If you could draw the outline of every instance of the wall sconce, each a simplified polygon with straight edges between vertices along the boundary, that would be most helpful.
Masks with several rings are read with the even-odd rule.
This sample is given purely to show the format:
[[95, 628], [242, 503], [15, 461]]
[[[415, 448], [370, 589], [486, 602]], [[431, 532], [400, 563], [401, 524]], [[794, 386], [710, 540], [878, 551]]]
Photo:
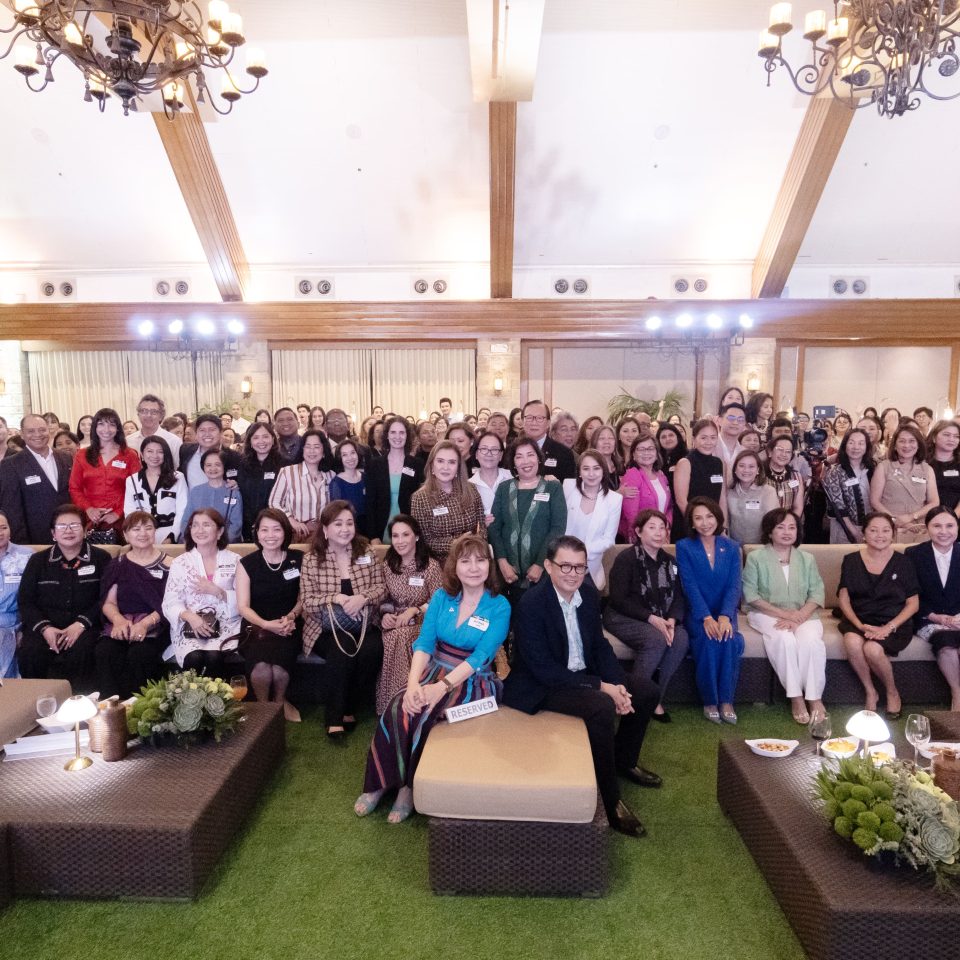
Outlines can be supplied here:
[[493, 388], [495, 396], [501, 396], [503, 389], [503, 379], [502, 375], [498, 375], [494, 377], [493, 384]]
[[757, 392], [760, 388], [761, 382], [759, 372], [753, 371], [748, 374], [746, 382], [746, 387], [749, 392]]
[[252, 392], [252, 382], [250, 378], [243, 378], [240, 387], [242, 395], [245, 400], [249, 399]]

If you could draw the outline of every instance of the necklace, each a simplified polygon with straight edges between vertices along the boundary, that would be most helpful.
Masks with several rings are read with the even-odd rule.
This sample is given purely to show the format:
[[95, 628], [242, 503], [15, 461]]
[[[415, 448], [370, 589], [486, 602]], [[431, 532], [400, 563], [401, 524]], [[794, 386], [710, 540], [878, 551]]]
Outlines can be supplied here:
[[274, 572], [279, 572], [284, 563], [286, 558], [281, 554], [281, 559], [277, 565], [275, 566], [268, 561], [266, 555], [265, 551], [262, 551], [263, 555], [263, 559], [268, 569]]

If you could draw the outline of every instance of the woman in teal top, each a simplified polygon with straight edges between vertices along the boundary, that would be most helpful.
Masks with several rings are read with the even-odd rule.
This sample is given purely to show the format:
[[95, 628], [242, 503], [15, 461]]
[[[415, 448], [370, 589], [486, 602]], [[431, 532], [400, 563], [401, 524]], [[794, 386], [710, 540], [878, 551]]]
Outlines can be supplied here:
[[500, 572], [507, 585], [507, 594], [512, 605], [516, 604], [530, 585], [539, 581], [542, 575], [547, 546], [552, 539], [566, 533], [567, 509], [562, 487], [556, 480], [547, 480], [542, 477], [543, 455], [535, 440], [521, 439], [514, 444], [511, 457], [517, 478], [503, 483], [497, 488], [492, 508], [493, 520], [487, 531]]
[[808, 724], [811, 714], [821, 716], [826, 712], [821, 698], [825, 684], [826, 654], [818, 611], [824, 604], [824, 585], [813, 556], [797, 549], [798, 527], [796, 515], [787, 508], [777, 508], [764, 515], [761, 530], [762, 549], [748, 553], [742, 577], [743, 599], [749, 606], [747, 620], [762, 635], [767, 655], [791, 702], [793, 716], [797, 723]]
[[16, 657], [17, 631], [20, 620], [18, 610], [18, 594], [21, 575], [33, 551], [28, 547], [10, 543], [11, 529], [6, 516], [0, 512], [0, 678], [18, 678], [19, 674]]
[[375, 809], [386, 790], [399, 789], [388, 819], [395, 824], [405, 820], [413, 810], [412, 783], [428, 732], [449, 707], [492, 696], [499, 700], [502, 685], [492, 668], [493, 661], [507, 634], [510, 620], [510, 604], [497, 594], [496, 578], [484, 537], [468, 533], [455, 539], [443, 567], [443, 588], [435, 592], [429, 604], [418, 639], [415, 643], [406, 689], [395, 695], [380, 718], [368, 755], [364, 791], [353, 807], [358, 816], [365, 816]]

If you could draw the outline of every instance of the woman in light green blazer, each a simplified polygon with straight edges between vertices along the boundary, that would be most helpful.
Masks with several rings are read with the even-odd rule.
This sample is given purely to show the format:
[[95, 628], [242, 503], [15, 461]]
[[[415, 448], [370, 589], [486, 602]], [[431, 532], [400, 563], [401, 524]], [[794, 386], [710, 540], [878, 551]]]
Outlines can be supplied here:
[[797, 549], [798, 527], [796, 516], [789, 509], [779, 508], [765, 514], [762, 524], [762, 548], [748, 554], [742, 576], [743, 598], [749, 607], [747, 618], [750, 625], [762, 635], [766, 653], [791, 702], [793, 716], [797, 723], [808, 724], [811, 715], [821, 716], [826, 712], [821, 699], [825, 683], [826, 654], [818, 611], [824, 605], [824, 586], [813, 556]]

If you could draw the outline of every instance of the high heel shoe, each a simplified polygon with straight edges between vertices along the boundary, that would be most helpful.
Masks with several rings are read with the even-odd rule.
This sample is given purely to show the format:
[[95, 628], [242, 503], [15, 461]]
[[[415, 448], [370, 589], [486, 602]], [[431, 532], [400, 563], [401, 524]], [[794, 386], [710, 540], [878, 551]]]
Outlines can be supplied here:
[[718, 709], [711, 709], [707, 707], [703, 707], [703, 716], [709, 721], [718, 725], [722, 723]]
[[344, 720], [342, 725], [347, 733], [351, 733], [356, 729], [357, 723], [356, 718], [351, 720]]
[[737, 725], [738, 719], [736, 712], [732, 710], [722, 711], [720, 715], [723, 722], [732, 725]]

